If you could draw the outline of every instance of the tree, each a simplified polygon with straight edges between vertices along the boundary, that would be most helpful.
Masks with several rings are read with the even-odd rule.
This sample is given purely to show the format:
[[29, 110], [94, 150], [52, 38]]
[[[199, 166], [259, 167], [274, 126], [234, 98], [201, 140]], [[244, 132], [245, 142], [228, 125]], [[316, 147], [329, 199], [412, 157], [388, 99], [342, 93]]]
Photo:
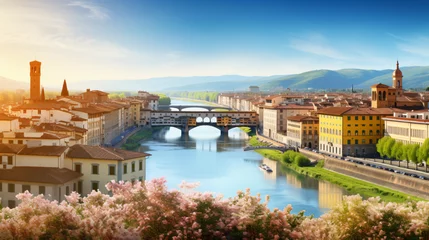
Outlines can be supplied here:
[[409, 157], [408, 153], [411, 146], [408, 144], [403, 144], [402, 147], [402, 154], [400, 158], [401, 160], [405, 160], [407, 163], [407, 167], [408, 169]]
[[426, 162], [428, 160], [429, 154], [429, 138], [427, 138], [419, 149], [418, 156], [419, 162]]
[[386, 139], [383, 146], [383, 155], [387, 156], [388, 158], [392, 158], [392, 149], [396, 141], [394, 141], [396, 140], [390, 137], [386, 137], [387, 141]]
[[428, 88], [427, 86], [426, 91], [429, 91], [429, 87]]
[[[397, 160], [401, 160], [402, 159], [403, 151], [403, 143], [401, 142], [396, 142], [394, 146], [393, 147], [392, 152], [392, 156], [394, 153], [394, 158]], [[399, 162], [399, 167], [400, 165], [400, 161]]]
[[[419, 149], [419, 144], [411, 144], [409, 149], [408, 150], [408, 154], [409, 160], [416, 164], [416, 166], [419, 162], [419, 160], [417, 156]], [[416, 167], [417, 169], [417, 166]]]
[[384, 157], [385, 156], [383, 152], [384, 152], [383, 149], [385, 143], [388, 139], [388, 137], [384, 137], [380, 139], [379, 139], [376, 145], [376, 149], [378, 153], [379, 153], [381, 157]]

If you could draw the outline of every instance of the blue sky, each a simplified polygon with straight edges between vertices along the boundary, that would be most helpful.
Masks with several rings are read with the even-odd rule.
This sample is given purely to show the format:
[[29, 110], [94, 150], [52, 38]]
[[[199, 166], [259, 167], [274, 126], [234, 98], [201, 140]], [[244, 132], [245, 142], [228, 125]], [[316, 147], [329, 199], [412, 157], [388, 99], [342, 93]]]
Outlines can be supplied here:
[[236, 74], [252, 76], [261, 76], [296, 73], [316, 69], [335, 69], [350, 68], [381, 69], [394, 68], [398, 58], [402, 66], [429, 65], [429, 0], [419, 0], [379, 2], [373, 1], [255, 1], [162, 0], [90, 1], [42, 0], [38, 1], [24, 0], [16, 1], [0, 0], [0, 76], [22, 81], [28, 81], [28, 62], [36, 58], [43, 63], [43, 81], [48, 85], [56, 84], [65, 78], [69, 81], [115, 79], [138, 79], [168, 76], [194, 76]]

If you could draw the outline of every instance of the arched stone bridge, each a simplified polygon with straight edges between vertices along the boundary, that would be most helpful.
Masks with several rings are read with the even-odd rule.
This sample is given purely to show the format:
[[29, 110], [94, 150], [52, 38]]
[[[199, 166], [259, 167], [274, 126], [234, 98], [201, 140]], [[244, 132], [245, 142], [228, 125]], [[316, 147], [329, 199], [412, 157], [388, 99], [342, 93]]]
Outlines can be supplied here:
[[246, 126], [253, 128], [257, 127], [259, 123], [257, 112], [249, 111], [180, 111], [152, 111], [150, 121], [151, 126], [173, 126], [181, 129], [183, 133], [188, 133], [193, 128], [200, 126], [212, 126], [220, 129], [222, 133], [227, 133], [230, 128]]
[[297, 150], [293, 147], [289, 147], [285, 146], [284, 147], [280, 146], [247, 146], [242, 149], [245, 151], [250, 151], [254, 150], [263, 149], [277, 150], [283, 152], [287, 152], [285, 151], [291, 150], [295, 151]]
[[159, 108], [167, 111], [169, 109], [176, 109], [180, 111], [184, 110], [182, 109], [193, 108], [200, 108], [205, 109], [209, 111], [212, 111], [216, 109], [227, 110], [231, 110], [233, 109], [229, 107], [217, 106], [210, 106], [192, 105], [171, 105], [167, 106], [159, 106]]

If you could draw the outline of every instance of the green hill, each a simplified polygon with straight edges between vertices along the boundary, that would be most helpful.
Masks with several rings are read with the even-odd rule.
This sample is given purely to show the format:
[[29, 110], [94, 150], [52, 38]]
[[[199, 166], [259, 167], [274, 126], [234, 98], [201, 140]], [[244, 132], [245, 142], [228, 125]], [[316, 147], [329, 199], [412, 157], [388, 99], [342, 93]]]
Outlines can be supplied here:
[[[266, 82], [261, 86], [263, 90], [268, 90], [280, 87], [295, 89], [305, 89], [309, 88], [318, 89], [338, 89], [351, 88], [352, 84], [356, 88], [369, 89], [371, 85], [378, 83], [383, 83], [388, 85], [392, 85], [392, 75], [393, 69], [383, 70], [344, 69], [335, 71], [331, 70], [316, 70], [294, 75], [282, 77]], [[405, 67], [401, 68], [404, 77], [403, 82], [405, 88], [426, 88], [429, 84], [429, 66], [416, 66], [414, 67]]]

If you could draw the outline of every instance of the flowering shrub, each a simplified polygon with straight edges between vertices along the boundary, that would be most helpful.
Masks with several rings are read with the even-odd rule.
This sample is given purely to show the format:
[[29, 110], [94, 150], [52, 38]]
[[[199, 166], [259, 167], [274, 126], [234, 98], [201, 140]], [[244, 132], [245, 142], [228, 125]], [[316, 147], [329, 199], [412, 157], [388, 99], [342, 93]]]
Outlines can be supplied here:
[[239, 191], [235, 197], [228, 199], [208, 193], [194, 192], [195, 184], [182, 183], [181, 190], [168, 190], [164, 179], [156, 179], [143, 183], [109, 183], [105, 186], [112, 192], [111, 196], [94, 191], [85, 198], [74, 192], [66, 197], [67, 201], [60, 202], [45, 200], [42, 195], [33, 196], [28, 192], [16, 195], [21, 202], [15, 209], [4, 208], [0, 210], [0, 239], [175, 239], [323, 239], [429, 239], [429, 202], [411, 202], [402, 204], [381, 202], [379, 198], [364, 200], [359, 196], [345, 197], [341, 204], [319, 218], [306, 217], [303, 212], [291, 214], [292, 206], [288, 206], [283, 210], [275, 209], [271, 211], [267, 206], [268, 198], [262, 203], [260, 195], [252, 196], [249, 189], [244, 192]]

